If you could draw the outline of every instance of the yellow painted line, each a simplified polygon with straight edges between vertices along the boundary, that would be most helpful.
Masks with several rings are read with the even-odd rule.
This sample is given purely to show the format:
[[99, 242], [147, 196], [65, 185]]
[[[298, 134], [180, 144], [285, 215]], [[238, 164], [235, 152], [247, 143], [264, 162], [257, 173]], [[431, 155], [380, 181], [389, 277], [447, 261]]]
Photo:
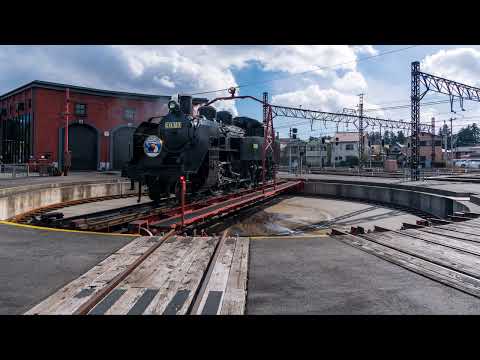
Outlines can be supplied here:
[[111, 236], [129, 236], [134, 237], [143, 236], [139, 234], [127, 234], [105, 233], [100, 232], [84, 231], [78, 230], [60, 229], [52, 228], [30, 225], [25, 224], [21, 224], [5, 221], [0, 221], [0, 224], [4, 224], [6, 225], [22, 227], [48, 231], [67, 232], [75, 233], [92, 234]]

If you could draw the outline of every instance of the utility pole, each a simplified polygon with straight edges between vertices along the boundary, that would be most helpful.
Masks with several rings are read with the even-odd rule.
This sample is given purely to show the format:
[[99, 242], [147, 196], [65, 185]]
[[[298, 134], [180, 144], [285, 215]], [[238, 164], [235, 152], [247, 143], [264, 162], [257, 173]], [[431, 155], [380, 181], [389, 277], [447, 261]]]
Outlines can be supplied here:
[[292, 130], [290, 127], [289, 137], [289, 141], [288, 145], [289, 149], [289, 173], [293, 172], [292, 171], [291, 156], [292, 137]]
[[69, 150], [69, 124], [70, 106], [69, 108], [70, 102], [70, 92], [68, 87], [66, 90], [65, 117], [65, 122], [64, 133], [65, 131], [64, 140], [64, 148], [63, 175], [67, 177], [69, 170], [71, 166], [71, 154]]
[[363, 163], [364, 145], [364, 141], [363, 137], [364, 133], [363, 122], [363, 95], [365, 94], [361, 93], [363, 94], [359, 94], [359, 106], [358, 104], [359, 112], [359, 127], [358, 125], [359, 131], [359, 147], [358, 145], [359, 151], [359, 169], [363, 169]]
[[450, 118], [450, 155], [449, 157], [452, 162], [453, 159], [453, 122], [454, 118]]
[[445, 152], [445, 159], [447, 163], [448, 157], [448, 151], [447, 153], [448, 145], [448, 125], [446, 124], [446, 120], [444, 120], [444, 124], [442, 134]]
[[436, 153], [435, 150], [436, 149], [435, 144], [435, 119], [433, 116], [431, 120], [432, 132], [432, 142], [431, 163], [431, 167], [433, 170], [433, 167], [435, 160]]

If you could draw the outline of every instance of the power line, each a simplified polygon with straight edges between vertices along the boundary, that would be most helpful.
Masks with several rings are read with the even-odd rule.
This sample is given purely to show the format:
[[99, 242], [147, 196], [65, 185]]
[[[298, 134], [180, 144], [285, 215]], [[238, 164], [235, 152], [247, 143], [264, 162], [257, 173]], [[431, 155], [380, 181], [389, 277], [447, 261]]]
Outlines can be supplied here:
[[[285, 76], [262, 81], [245, 84], [238, 85], [233, 88], [237, 88], [236, 89], [263, 84], [271, 82], [285, 79], [297, 76], [316, 71], [321, 70], [332, 68], [339, 66], [363, 61], [382, 56], [397, 52], [403, 51], [420, 46], [418, 45], [414, 45], [406, 47], [387, 51], [374, 55], [358, 59], [329, 66], [319, 66], [314, 69], [301, 72]], [[228, 90], [230, 87], [216, 90], [209, 91], [205, 91], [191, 94], [192, 95], [201, 95], [219, 92]]]

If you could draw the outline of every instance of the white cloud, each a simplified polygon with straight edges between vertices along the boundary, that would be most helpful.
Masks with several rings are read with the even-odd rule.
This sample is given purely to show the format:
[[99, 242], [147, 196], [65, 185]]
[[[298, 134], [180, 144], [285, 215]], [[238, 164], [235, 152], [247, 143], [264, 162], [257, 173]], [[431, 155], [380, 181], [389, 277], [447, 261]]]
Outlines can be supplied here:
[[[345, 108], [356, 109], [359, 101], [358, 96], [343, 93], [333, 89], [322, 89], [317, 85], [312, 85], [304, 89], [293, 91], [278, 95], [272, 96], [272, 103], [280, 105], [295, 107], [301, 106], [303, 108], [328, 112], [340, 112]], [[377, 107], [367, 102], [363, 102], [365, 108], [375, 109]], [[380, 117], [381, 113], [375, 113]]]
[[354, 51], [360, 54], [365, 54], [373, 56], [378, 54], [378, 50], [377, 50], [370, 45], [365, 45], [361, 46], [353, 46]]
[[[314, 85], [323, 81], [340, 92], [355, 92], [366, 88], [366, 83], [362, 75], [356, 70], [357, 55], [364, 53], [372, 54], [377, 51], [371, 46], [321, 46], [291, 45], [193, 46], [135, 46], [4, 46], [0, 48], [0, 91], [6, 91], [35, 79], [122, 91], [138, 92], [167, 95], [179, 92], [204, 92], [238, 85], [233, 71], [246, 68], [254, 63], [263, 71], [284, 74], [308, 73], [301, 77], [295, 77], [283, 82], [285, 93], [303, 84]], [[219, 103], [218, 108], [231, 110], [236, 114], [235, 102]], [[256, 88], [239, 89], [245, 93], [259, 90]], [[335, 68], [317, 69], [315, 67], [331, 67], [338, 64]], [[221, 95], [221, 93], [205, 95], [211, 97]], [[276, 83], [270, 83], [275, 89]]]
[[473, 86], [480, 86], [480, 51], [472, 48], [454, 48], [456, 49], [441, 50], [432, 55], [426, 56], [421, 62], [421, 70], [433, 74]]
[[367, 87], [367, 84], [363, 76], [360, 72], [354, 71], [348, 71], [343, 77], [339, 77], [333, 81], [333, 86], [338, 90], [351, 93], [356, 92], [366, 91]]
[[154, 79], [161, 85], [167, 88], [175, 88], [175, 84], [174, 82], [170, 80], [170, 77], [165, 75], [166, 76], [158, 77], [160, 76], [155, 76]]

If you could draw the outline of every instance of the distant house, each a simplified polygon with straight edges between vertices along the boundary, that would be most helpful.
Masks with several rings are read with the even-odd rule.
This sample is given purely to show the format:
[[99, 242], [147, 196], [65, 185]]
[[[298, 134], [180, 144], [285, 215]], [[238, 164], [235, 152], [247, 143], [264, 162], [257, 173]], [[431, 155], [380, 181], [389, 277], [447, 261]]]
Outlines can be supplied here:
[[280, 138], [280, 165], [285, 166], [292, 166], [292, 168], [298, 168], [300, 165], [305, 166], [306, 158], [306, 142], [300, 139]]
[[324, 138], [311, 138], [306, 145], [306, 162], [308, 166], [313, 167], [320, 167], [329, 166], [330, 154], [330, 142], [327, 138], [323, 137]]
[[455, 159], [480, 158], [480, 145], [476, 145], [472, 146], [465, 146], [455, 147], [453, 150], [453, 154]]
[[[419, 134], [419, 143], [420, 163], [421, 167], [426, 168], [432, 167], [432, 134], [424, 132]], [[439, 135], [435, 135], [433, 140], [434, 142], [434, 162], [443, 162], [442, 137]], [[407, 140], [406, 156], [410, 158], [411, 150], [411, 136]]]
[[[331, 140], [332, 144], [331, 159], [331, 163], [339, 164], [343, 162], [353, 162], [358, 161], [359, 151], [359, 132], [337, 132]], [[367, 151], [368, 145], [368, 139], [366, 133], [363, 139], [365, 152]]]

